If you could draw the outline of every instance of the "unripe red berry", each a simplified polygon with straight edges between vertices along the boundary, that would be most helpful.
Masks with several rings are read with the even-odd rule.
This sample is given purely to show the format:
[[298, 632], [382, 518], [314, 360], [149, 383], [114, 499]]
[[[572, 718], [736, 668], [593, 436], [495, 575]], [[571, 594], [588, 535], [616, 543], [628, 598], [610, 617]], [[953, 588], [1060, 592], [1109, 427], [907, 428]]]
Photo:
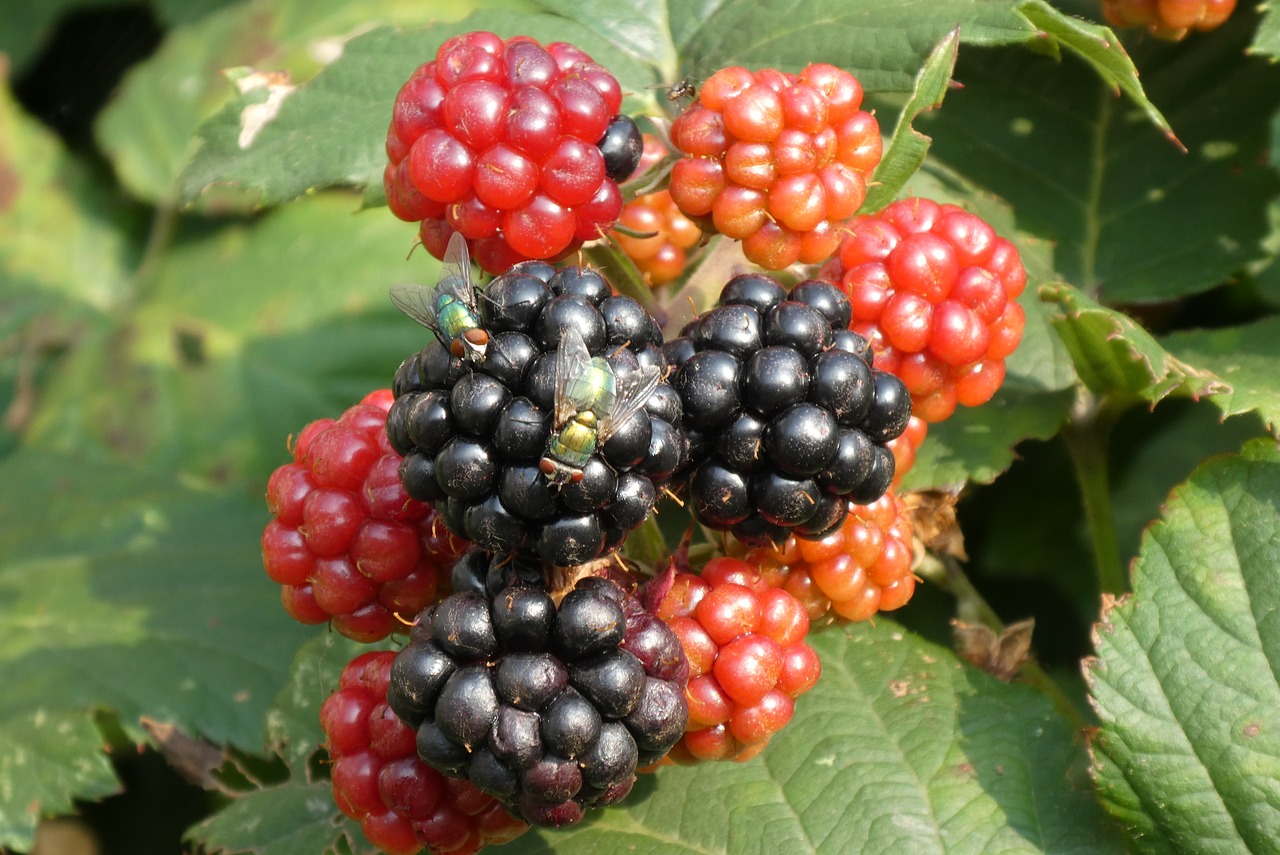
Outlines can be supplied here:
[[899, 375], [912, 397], [912, 412], [927, 423], [948, 419], [957, 404], [976, 406], [990, 399], [1004, 378], [1004, 360], [1018, 347], [1026, 317], [1016, 299], [1026, 287], [1026, 273], [1015, 247], [974, 214], [924, 199], [904, 199], [892, 204], [876, 215], [854, 218], [836, 258], [824, 266], [822, 276], [837, 282], [848, 293], [853, 311], [852, 329], [871, 342], [877, 368]]
[[1158, 37], [1174, 41], [1182, 39], [1190, 30], [1207, 31], [1222, 25], [1234, 11], [1236, 0], [1103, 0], [1102, 9], [1104, 19], [1114, 27], [1142, 26]]
[[882, 145], [877, 122], [871, 114], [861, 110], [862, 88], [851, 74], [833, 66], [815, 63], [796, 76], [765, 68], [753, 73], [738, 66], [719, 70], [702, 85], [698, 98], [673, 122], [671, 140], [685, 157], [673, 166], [669, 187], [672, 200], [688, 217], [711, 217], [715, 230], [741, 242], [746, 258], [768, 269], [781, 269], [799, 261], [811, 264], [826, 260], [835, 249], [843, 223], [854, 214], [865, 198], [867, 180], [881, 158]]
[[811, 541], [792, 537], [779, 547], [759, 547], [749, 552], [746, 559], [756, 562], [768, 583], [792, 594], [803, 604], [811, 621], [829, 620], [834, 617], [855, 621], [868, 619], [879, 611], [886, 611], [903, 606], [914, 591], [915, 578], [911, 571], [913, 559], [913, 527], [907, 507], [892, 490], [870, 505], [852, 505], [848, 517], [837, 530], [821, 540]]
[[755, 563], [721, 555], [705, 563], [701, 577], [686, 573], [678, 574], [658, 610], [682, 643], [691, 669], [686, 695], [690, 713], [687, 732], [670, 756], [677, 762], [750, 759], [792, 717], [794, 698], [813, 688], [822, 667], [819, 658], [803, 640], [810, 623], [803, 604], [787, 591], [771, 586]]
[[432, 61], [419, 68], [397, 95], [385, 144], [389, 162], [383, 178], [389, 206], [398, 218], [420, 223], [419, 238], [430, 253], [442, 259], [450, 236], [457, 231], [467, 239], [471, 257], [493, 274], [525, 259], [556, 259], [586, 241], [602, 237], [622, 210], [617, 181], [625, 179], [634, 163], [615, 159], [611, 167], [602, 152], [621, 104], [622, 90], [615, 77], [579, 49], [563, 42], [543, 46], [525, 35], [504, 40], [490, 32], [474, 32], [443, 42]]
[[400, 458], [391, 448], [383, 425], [392, 400], [389, 390], [378, 390], [350, 409], [339, 420], [323, 419], [304, 427], [294, 446], [293, 461], [278, 468], [268, 481], [267, 504], [274, 516], [264, 529], [261, 542], [264, 567], [269, 578], [282, 586], [282, 602], [288, 614], [303, 623], [313, 624], [332, 620], [335, 630], [365, 643], [383, 638], [401, 626], [395, 615], [411, 616], [436, 599], [439, 583], [467, 544], [447, 534], [430, 507], [407, 497], [397, 475]]

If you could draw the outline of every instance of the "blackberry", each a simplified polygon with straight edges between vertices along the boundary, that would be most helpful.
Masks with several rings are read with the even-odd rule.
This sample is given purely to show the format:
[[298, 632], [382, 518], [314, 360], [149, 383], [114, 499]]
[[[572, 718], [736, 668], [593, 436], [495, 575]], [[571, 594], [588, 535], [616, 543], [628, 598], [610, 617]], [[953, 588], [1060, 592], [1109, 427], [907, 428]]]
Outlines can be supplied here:
[[493, 561], [486, 572], [485, 588], [506, 582], [492, 596], [476, 591], [481, 561], [468, 557], [456, 583], [464, 588], [423, 614], [410, 643], [397, 654], [391, 668], [387, 702], [401, 721], [415, 730], [419, 757], [446, 776], [466, 779], [479, 790], [500, 801], [514, 817], [553, 828], [578, 822], [586, 809], [616, 803], [630, 791], [637, 766], [658, 761], [683, 736], [689, 715], [684, 693], [689, 668], [676, 634], [642, 606], [636, 592], [603, 577], [582, 578], [557, 607], [538, 583], [526, 581], [515, 562]]
[[441, 283], [433, 288], [400, 288], [393, 297], [398, 306], [435, 333], [435, 341], [403, 363], [395, 376], [395, 401], [386, 419], [387, 438], [404, 459], [400, 472], [405, 491], [417, 500], [435, 502], [447, 529], [495, 553], [522, 551], [557, 567], [582, 564], [619, 545], [629, 530], [644, 521], [664, 486], [684, 462], [687, 444], [680, 424], [684, 411], [679, 394], [661, 379], [668, 369], [658, 324], [635, 299], [617, 295], [598, 270], [573, 266], [556, 270], [540, 262], [524, 262], [494, 279], [478, 296], [472, 286], [465, 247], [459, 238], [452, 245]]
[[848, 330], [852, 304], [841, 289], [820, 280], [801, 281], [789, 293], [772, 277], [753, 273], [734, 277], [724, 287], [718, 304], [686, 327], [681, 336], [664, 344], [664, 354], [675, 367], [671, 388], [679, 394], [690, 454], [683, 472], [694, 516], [707, 526], [731, 532], [751, 545], [783, 540], [790, 534], [819, 539], [840, 526], [851, 502], [863, 504], [879, 499], [894, 479], [894, 459], [886, 445], [904, 431], [911, 413], [909, 394], [896, 376], [873, 369], [868, 342]]

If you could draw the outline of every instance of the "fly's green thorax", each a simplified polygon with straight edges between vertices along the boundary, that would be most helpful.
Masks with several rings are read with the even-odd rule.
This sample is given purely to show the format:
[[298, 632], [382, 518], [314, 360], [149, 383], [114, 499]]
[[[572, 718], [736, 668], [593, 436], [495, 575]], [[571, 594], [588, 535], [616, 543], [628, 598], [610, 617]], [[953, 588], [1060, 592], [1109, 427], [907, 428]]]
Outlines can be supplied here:
[[480, 320], [474, 311], [464, 302], [449, 294], [441, 294], [436, 297], [435, 304], [436, 314], [441, 331], [447, 338], [446, 345], [468, 330], [480, 327]]
[[612, 411], [616, 397], [615, 379], [612, 370], [606, 361], [598, 356], [591, 360], [590, 365], [579, 376], [571, 378], [566, 382], [565, 393], [579, 411], [590, 411], [600, 418]]

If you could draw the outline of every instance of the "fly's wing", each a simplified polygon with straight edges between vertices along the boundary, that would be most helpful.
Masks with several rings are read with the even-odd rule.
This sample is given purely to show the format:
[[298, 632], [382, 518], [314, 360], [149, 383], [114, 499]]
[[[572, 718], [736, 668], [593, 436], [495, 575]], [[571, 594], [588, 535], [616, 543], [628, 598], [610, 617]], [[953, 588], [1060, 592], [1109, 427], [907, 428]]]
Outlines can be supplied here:
[[601, 444], [606, 440], [633, 415], [643, 407], [660, 381], [661, 372], [656, 366], [649, 367], [628, 375], [624, 378], [615, 378], [617, 393], [612, 411], [603, 416], [597, 432], [598, 439]]
[[441, 277], [436, 286], [432, 287], [416, 284], [405, 284], [393, 286], [390, 290], [391, 301], [400, 311], [432, 331], [442, 343], [448, 344], [439, 324], [437, 309], [437, 296], [443, 292], [462, 300], [468, 305], [474, 307], [475, 298], [470, 279], [470, 263], [465, 239], [456, 231], [450, 239], [441, 266]]
[[436, 289], [438, 293], [447, 293], [462, 301], [466, 305], [473, 309], [477, 306], [475, 292], [471, 279], [471, 266], [465, 238], [459, 232], [454, 232], [449, 241], [441, 265], [441, 277]]
[[401, 284], [393, 286], [390, 290], [391, 301], [401, 311], [420, 324], [431, 330], [440, 341], [444, 342], [445, 337], [441, 331], [435, 307], [436, 289], [418, 284]]
[[554, 426], [558, 429], [570, 420], [584, 404], [572, 398], [569, 390], [573, 381], [584, 376], [591, 364], [591, 355], [579, 332], [571, 326], [561, 327], [561, 334], [557, 353], [555, 383], [554, 416]]

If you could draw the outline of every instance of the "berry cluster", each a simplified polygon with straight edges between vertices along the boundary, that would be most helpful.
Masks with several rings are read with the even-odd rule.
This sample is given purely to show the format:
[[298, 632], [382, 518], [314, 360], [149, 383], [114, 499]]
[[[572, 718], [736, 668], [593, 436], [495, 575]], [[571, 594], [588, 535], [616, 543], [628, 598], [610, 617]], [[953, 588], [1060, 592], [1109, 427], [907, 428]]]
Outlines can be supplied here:
[[675, 205], [667, 189], [640, 196], [625, 205], [618, 222], [634, 234], [613, 231], [612, 235], [620, 247], [633, 262], [651, 285], [660, 286], [679, 278], [684, 272], [688, 263], [688, 251], [697, 246], [703, 237], [702, 230]]
[[426, 847], [432, 852], [469, 855], [490, 844], [497, 845], [520, 836], [529, 826], [510, 817], [500, 804], [465, 781], [449, 780], [417, 758], [414, 732], [402, 723], [387, 706], [387, 693], [394, 653], [387, 650], [361, 653], [343, 669], [337, 691], [322, 703], [320, 718], [332, 764], [331, 776], [335, 801], [344, 814], [359, 822], [367, 840], [390, 855], [411, 855]]
[[702, 85], [697, 100], [678, 116], [671, 128], [672, 144], [687, 156], [674, 165], [669, 183], [672, 200], [689, 216], [708, 220], [720, 234], [741, 241], [746, 258], [767, 269], [780, 270], [798, 261], [808, 264], [826, 261], [838, 245], [842, 223], [854, 215], [865, 198], [867, 180], [881, 158], [882, 143], [876, 118], [860, 108], [863, 92], [855, 76], [828, 64], [811, 64], [797, 76], [765, 68], [754, 73], [738, 66], [719, 70]]
[[394, 385], [396, 398], [385, 423], [393, 447], [405, 456], [399, 475], [409, 495], [422, 501], [435, 501], [449, 530], [495, 553], [525, 550], [556, 566], [577, 566], [620, 544], [627, 532], [648, 517], [659, 491], [684, 460], [686, 441], [680, 428], [681, 402], [674, 390], [658, 379], [666, 372], [661, 328], [634, 298], [613, 295], [608, 282], [595, 270], [577, 267], [556, 270], [543, 262], [525, 262], [491, 281], [477, 307], [482, 346], [462, 359], [437, 340], [399, 366]]
[[762, 274], [742, 274], [726, 283], [717, 306], [690, 323], [683, 336], [666, 343], [667, 357], [679, 368], [671, 382], [682, 398], [693, 463], [688, 474], [688, 493], [693, 516], [709, 527], [729, 531], [748, 544], [784, 541], [791, 531], [805, 537], [821, 537], [839, 526], [851, 502], [872, 502], [888, 489], [894, 476], [894, 457], [885, 445], [905, 431], [911, 406], [902, 382], [890, 374], [872, 369], [868, 342], [849, 330], [850, 302], [836, 286], [812, 279], [800, 283], [788, 294], [776, 280]]
[[[675, 205], [668, 190], [663, 189], [639, 196], [625, 205], [619, 218], [619, 225], [626, 230], [615, 228], [610, 234], [651, 285], [659, 286], [675, 280], [685, 272], [688, 261], [687, 253], [703, 239], [702, 230]], [[658, 138], [650, 134], [644, 134], [644, 151], [636, 172], [642, 175], [664, 157], [666, 149]]]
[[706, 563], [699, 575], [680, 573], [658, 609], [658, 615], [666, 620], [684, 648], [689, 664], [690, 677], [686, 691], [689, 711], [689, 728], [671, 755], [675, 760], [747, 760], [759, 753], [776, 732], [789, 722], [794, 712], [794, 699], [814, 687], [822, 667], [816, 653], [803, 641], [811, 623], [802, 604], [785, 590], [768, 585], [755, 566], [743, 560], [720, 556]]
[[[370, 642], [414, 614], [407, 646], [355, 658], [322, 708], [336, 803], [386, 852], [468, 852], [513, 838], [532, 824], [565, 827], [629, 795], [638, 769], [662, 762], [751, 758], [790, 720], [796, 698], [816, 684], [822, 664], [804, 638], [814, 619], [860, 620], [903, 605], [913, 592], [911, 522], [890, 486], [909, 469], [930, 422], [991, 396], [1023, 327], [1016, 298], [1026, 282], [1017, 251], [975, 216], [921, 199], [897, 203], [875, 218], [854, 218], [881, 154], [879, 129], [852, 74], [818, 63], [795, 75], [730, 67], [714, 74], [670, 129], [678, 152], [667, 190], [642, 196], [624, 208], [618, 183], [666, 152], [622, 115], [619, 82], [575, 46], [473, 32], [449, 40], [400, 88], [387, 138], [386, 193], [396, 216], [421, 223], [420, 240], [443, 263], [436, 285], [392, 288], [395, 305], [434, 333], [433, 341], [399, 365], [392, 390], [373, 393], [338, 419], [310, 424], [269, 484], [263, 561], [294, 616]], [[614, 226], [613, 236], [653, 285], [675, 280], [705, 228], [741, 241], [747, 258], [768, 269], [825, 262], [829, 281], [806, 279], [789, 290], [764, 273], [738, 274], [725, 285], [716, 304], [667, 342], [655, 317], [590, 268], [550, 265]], [[747, 552], [709, 560], [698, 574], [668, 571], [641, 589], [614, 552], [673, 482], [699, 523], [735, 535]], [[496, 278], [479, 290], [471, 282], [471, 255]]]
[[452, 232], [466, 236], [481, 267], [495, 274], [522, 260], [564, 257], [586, 241], [601, 237], [616, 221], [623, 205], [617, 182], [632, 174], [641, 153], [641, 133], [629, 118], [617, 115], [623, 95], [615, 77], [575, 46], [561, 41], [544, 46], [523, 35], [504, 40], [490, 32], [472, 32], [444, 41], [433, 60], [418, 68], [397, 95], [385, 146], [389, 160], [383, 177], [391, 212], [403, 220], [421, 223], [420, 240], [439, 259]]
[[840, 618], [851, 621], [867, 620], [879, 611], [890, 611], [905, 605], [914, 591], [915, 579], [911, 571], [913, 560], [913, 526], [906, 507], [893, 492], [889, 492], [873, 503], [853, 506], [842, 526], [821, 540], [809, 541], [790, 538], [780, 546], [759, 547], [748, 553], [747, 560], [758, 566], [766, 581], [789, 592], [802, 602], [810, 619], [816, 621], [831, 613]]
[[430, 506], [408, 498], [398, 478], [401, 457], [390, 447], [383, 426], [393, 398], [389, 389], [371, 393], [337, 419], [319, 419], [302, 430], [293, 448], [293, 461], [277, 468], [268, 482], [267, 505], [273, 517], [262, 533], [262, 558], [267, 575], [280, 585], [284, 608], [296, 620], [310, 625], [330, 621], [341, 634], [366, 643], [386, 637], [399, 625], [394, 615], [411, 616], [436, 599], [439, 579], [465, 547], [445, 529]]
[[1004, 380], [1006, 358], [1018, 347], [1026, 314], [1016, 300], [1026, 285], [1026, 274], [1017, 249], [980, 218], [957, 207], [920, 198], [895, 201], [878, 214], [855, 218], [839, 248], [839, 256], [823, 268], [823, 276], [840, 283], [852, 302], [852, 329], [867, 338], [874, 350], [876, 367], [900, 377], [911, 394], [913, 413], [928, 423], [949, 418], [958, 403], [972, 407], [989, 401]]
[[1112, 26], [1121, 27], [1143, 26], [1158, 37], [1170, 40], [1181, 40], [1190, 30], [1205, 31], [1213, 30], [1223, 24], [1235, 10], [1236, 0], [1102, 0], [1102, 11], [1104, 19]]
[[418, 756], [449, 777], [468, 779], [478, 789], [500, 800], [513, 815], [535, 824], [559, 828], [582, 820], [586, 809], [617, 803], [631, 791], [637, 766], [662, 759], [685, 730], [688, 713], [683, 692], [689, 670], [675, 635], [615, 581], [593, 575], [581, 579], [557, 605], [542, 585], [540, 567], [491, 561], [479, 553], [465, 564], [476, 572], [454, 574], [459, 591], [420, 614], [410, 641], [393, 662], [388, 700], [397, 717], [415, 729]]

